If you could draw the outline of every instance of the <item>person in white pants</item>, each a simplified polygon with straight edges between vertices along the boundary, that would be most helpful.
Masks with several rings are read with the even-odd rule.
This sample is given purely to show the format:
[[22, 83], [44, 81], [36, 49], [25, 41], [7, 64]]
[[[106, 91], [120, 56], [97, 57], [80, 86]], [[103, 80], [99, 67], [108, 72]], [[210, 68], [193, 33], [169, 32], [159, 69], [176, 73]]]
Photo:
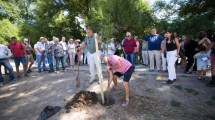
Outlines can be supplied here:
[[[166, 51], [165, 44], [165, 40], [164, 40], [161, 42], [161, 51], [162, 65], [162, 71], [165, 72], [167, 67], [167, 65], [166, 62], [167, 64], [166, 57]], [[165, 39], [166, 39], [166, 35], [165, 33], [164, 38]]]
[[70, 65], [68, 65], [74, 67], [75, 63], [76, 47], [75, 42], [73, 39], [70, 39], [68, 45], [68, 52], [70, 60]]
[[148, 61], [149, 57], [147, 56], [149, 56], [148, 51], [148, 42], [144, 40], [143, 39], [142, 46], [142, 64], [146, 66], [148, 66]]
[[156, 62], [156, 66], [158, 71], [160, 70], [161, 66], [161, 50], [160, 52], [161, 41], [163, 40], [159, 34], [155, 34], [157, 33], [157, 30], [156, 29], [152, 29], [151, 31], [151, 35], [149, 35], [143, 39], [148, 42], [149, 57], [150, 63], [150, 70], [153, 71], [155, 66], [154, 63], [155, 60]]
[[[83, 49], [83, 48], [87, 47], [87, 48], [89, 51], [89, 66], [90, 74], [91, 78], [89, 82], [91, 83], [95, 81], [96, 72], [95, 67], [95, 65], [98, 71], [99, 69], [99, 64], [101, 64], [100, 57], [99, 59], [99, 61], [97, 57], [99, 57], [101, 56], [97, 56], [96, 51], [95, 40], [99, 40], [96, 42], [98, 42], [98, 46], [101, 45], [101, 41], [97, 38], [98, 39], [94, 38], [99, 36], [95, 36], [95, 35], [90, 27], [89, 26], [86, 30], [87, 35], [83, 43], [79, 49]], [[102, 76], [103, 75], [98, 74], [99, 75], [100, 75], [101, 78]], [[99, 46], [98, 48], [100, 48]]]
[[175, 63], [178, 57], [179, 57], [180, 47], [179, 41], [177, 37], [174, 37], [173, 33], [172, 32], [168, 32], [166, 33], [167, 39], [165, 40], [165, 44], [167, 53], [167, 57], [168, 71], [168, 80], [163, 83], [170, 84], [171, 84], [176, 81], [176, 76]]
[[66, 60], [67, 62], [68, 52], [67, 54], [68, 47], [66, 42], [66, 38], [64, 37], [63, 36], [60, 42], [60, 43], [63, 47], [64, 53], [64, 62], [65, 66], [68, 66]]

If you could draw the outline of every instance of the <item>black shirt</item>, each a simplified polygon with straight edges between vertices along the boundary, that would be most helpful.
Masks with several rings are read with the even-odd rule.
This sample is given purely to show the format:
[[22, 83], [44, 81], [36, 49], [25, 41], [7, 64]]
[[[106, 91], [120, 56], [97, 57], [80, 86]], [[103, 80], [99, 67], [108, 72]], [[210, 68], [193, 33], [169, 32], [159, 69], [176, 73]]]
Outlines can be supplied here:
[[189, 57], [193, 57], [198, 51], [194, 50], [198, 47], [198, 43], [196, 41], [192, 40], [186, 44], [185, 45], [184, 47], [185, 51], [185, 56]]
[[173, 42], [173, 41], [169, 43], [168, 42], [167, 40], [166, 43], [166, 50], [169, 51], [173, 51], [177, 49], [176, 43]]

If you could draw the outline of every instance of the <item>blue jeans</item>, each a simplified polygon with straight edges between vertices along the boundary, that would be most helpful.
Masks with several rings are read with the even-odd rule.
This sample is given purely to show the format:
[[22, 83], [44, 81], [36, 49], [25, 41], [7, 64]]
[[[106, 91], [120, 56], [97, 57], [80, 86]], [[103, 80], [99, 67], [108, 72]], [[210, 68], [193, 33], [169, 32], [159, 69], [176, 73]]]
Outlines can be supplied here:
[[46, 68], [45, 63], [45, 55], [36, 55], [36, 60], [38, 64], [38, 69], [40, 72], [41, 68], [41, 63], [43, 63], [43, 70], [47, 69]]
[[[9, 72], [9, 76], [10, 80], [14, 80], [14, 74], [13, 69], [11, 65], [7, 59], [2, 59], [4, 60], [0, 60], [0, 67], [3, 65]], [[3, 82], [3, 77], [2, 76], [1, 69], [0, 71], [0, 82]]]
[[62, 68], [62, 70], [65, 70], [64, 57], [64, 56], [60, 57], [55, 57], [56, 61], [56, 71], [59, 71], [59, 62], [61, 62]]
[[49, 71], [53, 72], [54, 70], [53, 65], [53, 61], [52, 54], [47, 54], [47, 56], [49, 67]]
[[133, 66], [135, 66], [134, 59], [134, 54], [132, 53], [130, 54], [125, 54], [125, 59], [129, 61]]

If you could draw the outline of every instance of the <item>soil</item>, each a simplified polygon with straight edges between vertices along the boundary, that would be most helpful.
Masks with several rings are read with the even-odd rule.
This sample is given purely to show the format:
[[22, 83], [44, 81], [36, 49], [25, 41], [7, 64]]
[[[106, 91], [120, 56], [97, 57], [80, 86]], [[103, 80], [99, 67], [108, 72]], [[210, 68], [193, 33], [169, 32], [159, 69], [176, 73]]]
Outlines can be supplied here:
[[75, 95], [73, 99], [66, 104], [65, 108], [67, 113], [71, 111], [72, 108], [76, 108], [86, 106], [90, 106], [96, 104], [97, 104], [98, 100], [97, 96], [95, 92], [85, 91], [81, 91], [76, 94]]
[[[10, 83], [7, 76], [3, 76], [6, 84], [0, 88], [0, 120], [35, 120], [41, 112], [45, 106], [58, 106], [63, 107], [68, 106], [70, 112], [66, 113], [68, 109], [62, 109], [57, 113], [49, 118], [49, 120], [215, 120], [215, 89], [213, 88], [206, 87], [206, 82], [198, 81], [196, 74], [188, 75], [185, 74], [181, 71], [177, 70], [177, 80], [174, 84], [170, 85], [163, 84], [163, 80], [167, 80], [167, 73], [150, 72], [146, 71], [149, 70], [140, 65], [136, 67], [136, 70], [140, 70], [134, 72], [129, 83], [130, 89], [130, 98], [128, 106], [122, 107], [125, 95], [123, 86], [122, 85], [122, 78], [118, 79], [119, 90], [116, 91], [112, 90], [108, 92], [110, 99], [114, 99], [114, 104], [106, 106], [100, 104], [101, 100], [100, 92], [101, 92], [100, 86], [97, 81], [89, 85], [89, 80], [90, 76], [88, 66], [80, 66], [80, 88], [75, 88], [77, 71], [71, 69], [67, 68], [67, 72], [60, 72], [60, 74], [43, 72], [39, 73], [34, 69], [29, 78], [21, 77], [18, 82], [14, 84]], [[107, 91], [107, 84], [108, 74], [104, 73], [104, 79], [103, 86], [104, 92]], [[205, 81], [209, 81], [211, 77], [207, 77]], [[93, 92], [94, 97], [90, 96]], [[80, 102], [78, 98], [82, 99]]]

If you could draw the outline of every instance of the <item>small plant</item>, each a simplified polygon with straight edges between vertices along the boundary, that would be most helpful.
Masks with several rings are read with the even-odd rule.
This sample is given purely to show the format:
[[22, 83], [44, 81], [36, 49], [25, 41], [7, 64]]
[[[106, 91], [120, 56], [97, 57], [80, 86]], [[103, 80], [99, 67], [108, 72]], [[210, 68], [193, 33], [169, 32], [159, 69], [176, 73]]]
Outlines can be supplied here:
[[190, 88], [184, 88], [187, 93], [192, 93], [194, 90]]
[[183, 89], [181, 85], [175, 85], [174, 87], [179, 90], [182, 91], [182, 89]]
[[171, 105], [174, 107], [180, 107], [181, 105], [181, 103], [175, 100], [171, 100]]
[[194, 90], [193, 93], [194, 96], [199, 95], [199, 92]]
[[212, 96], [211, 98], [214, 102], [215, 100], [215, 96]]

